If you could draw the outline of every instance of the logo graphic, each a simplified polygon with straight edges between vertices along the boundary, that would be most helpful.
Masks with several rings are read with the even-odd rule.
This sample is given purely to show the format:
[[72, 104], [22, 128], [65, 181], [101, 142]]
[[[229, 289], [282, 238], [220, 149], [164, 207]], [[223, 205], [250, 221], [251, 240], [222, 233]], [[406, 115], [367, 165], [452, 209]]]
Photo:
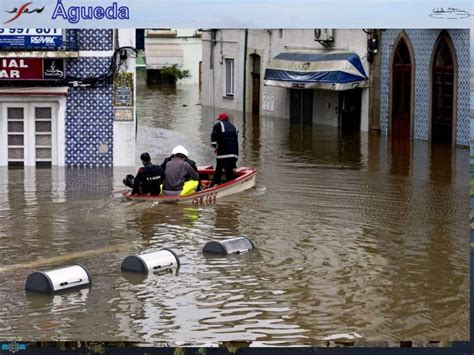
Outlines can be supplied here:
[[56, 69], [55, 62], [53, 61], [48, 69], [46, 69], [45, 73], [47, 76], [56, 77], [63, 77], [64, 74], [62, 70]]
[[9, 343], [4, 343], [2, 344], [0, 349], [4, 351], [8, 351], [14, 354], [15, 353], [24, 350], [26, 350], [27, 347], [26, 344], [20, 343], [16, 343], [18, 342], [14, 341]]
[[14, 7], [12, 10], [8, 11], [6, 9], [6, 12], [11, 14], [15, 14], [12, 18], [5, 22], [3, 23], [5, 24], [9, 23], [15, 20], [21, 16], [24, 13], [30, 14], [36, 12], [36, 13], [40, 13], [44, 10], [44, 6], [41, 8], [36, 8], [31, 10], [27, 7], [33, 2], [27, 2], [19, 7], [19, 8]]

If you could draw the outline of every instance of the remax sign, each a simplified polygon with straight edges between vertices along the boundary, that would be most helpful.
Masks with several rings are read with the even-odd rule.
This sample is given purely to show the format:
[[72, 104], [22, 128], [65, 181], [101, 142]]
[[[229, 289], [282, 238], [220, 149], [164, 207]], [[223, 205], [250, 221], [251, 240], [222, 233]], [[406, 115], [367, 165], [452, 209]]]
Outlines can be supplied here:
[[128, 20], [130, 17], [130, 9], [126, 6], [119, 6], [118, 2], [113, 2], [108, 6], [85, 5], [75, 6], [68, 6], [64, 4], [62, 0], [58, 0], [52, 14], [51, 20], [61, 19], [65, 20], [72, 24], [76, 24], [85, 20], [101, 20], [105, 19], [112, 20]]

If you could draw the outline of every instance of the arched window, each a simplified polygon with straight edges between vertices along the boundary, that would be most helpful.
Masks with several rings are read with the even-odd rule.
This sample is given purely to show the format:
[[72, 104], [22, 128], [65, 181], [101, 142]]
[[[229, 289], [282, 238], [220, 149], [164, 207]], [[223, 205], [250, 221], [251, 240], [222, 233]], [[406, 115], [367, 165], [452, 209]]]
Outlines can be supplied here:
[[397, 49], [395, 53], [394, 61], [394, 65], [411, 65], [411, 59], [407, 44], [406, 43], [404, 39], [402, 38], [399, 42]]

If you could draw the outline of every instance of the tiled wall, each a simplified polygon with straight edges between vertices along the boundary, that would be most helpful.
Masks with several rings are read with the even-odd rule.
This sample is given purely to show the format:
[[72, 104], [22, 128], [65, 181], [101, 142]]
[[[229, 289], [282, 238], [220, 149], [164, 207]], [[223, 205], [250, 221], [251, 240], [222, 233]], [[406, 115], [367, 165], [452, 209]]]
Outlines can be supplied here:
[[78, 44], [79, 50], [93, 50], [97, 51], [112, 50], [113, 48], [113, 30], [109, 29], [81, 29], [78, 33]]
[[[65, 134], [66, 140], [66, 165], [78, 167], [111, 167], [113, 162], [113, 123], [112, 100], [112, 84], [104, 84], [94, 88], [77, 88], [71, 87], [67, 98], [66, 121], [66, 130]], [[99, 76], [107, 73], [110, 65], [110, 57], [78, 57], [80, 58], [67, 60], [66, 69], [68, 75], [82, 78]], [[112, 50], [112, 30], [92, 30], [87, 29], [78, 31], [79, 50]]]
[[[414, 138], [427, 140], [429, 136], [430, 88], [430, 62], [435, 43], [441, 30], [410, 29], [405, 31], [410, 41], [414, 51], [415, 74], [414, 113]], [[448, 32], [456, 49], [458, 65], [457, 110], [456, 144], [469, 145], [470, 136], [469, 125], [469, 109], [470, 91], [469, 72], [470, 59], [469, 48], [469, 30], [449, 30]], [[394, 48], [395, 41], [402, 30], [395, 29], [382, 30], [381, 47], [381, 79], [380, 102], [380, 125], [382, 133], [388, 134], [390, 93], [390, 55]]]
[[113, 30], [109, 29], [69, 29], [66, 33], [66, 42], [70, 47], [74, 46], [78, 50], [89, 50], [87, 51], [95, 50], [99, 51], [106, 50], [113, 50]]

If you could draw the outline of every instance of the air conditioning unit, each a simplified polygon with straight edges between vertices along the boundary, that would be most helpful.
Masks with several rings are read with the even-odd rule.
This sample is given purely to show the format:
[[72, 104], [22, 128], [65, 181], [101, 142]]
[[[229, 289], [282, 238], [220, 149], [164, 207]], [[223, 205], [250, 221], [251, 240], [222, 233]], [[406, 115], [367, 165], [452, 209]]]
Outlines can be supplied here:
[[334, 41], [333, 30], [334, 29], [314, 29], [314, 40], [319, 42], [323, 41], [326, 42], [330, 42]]

